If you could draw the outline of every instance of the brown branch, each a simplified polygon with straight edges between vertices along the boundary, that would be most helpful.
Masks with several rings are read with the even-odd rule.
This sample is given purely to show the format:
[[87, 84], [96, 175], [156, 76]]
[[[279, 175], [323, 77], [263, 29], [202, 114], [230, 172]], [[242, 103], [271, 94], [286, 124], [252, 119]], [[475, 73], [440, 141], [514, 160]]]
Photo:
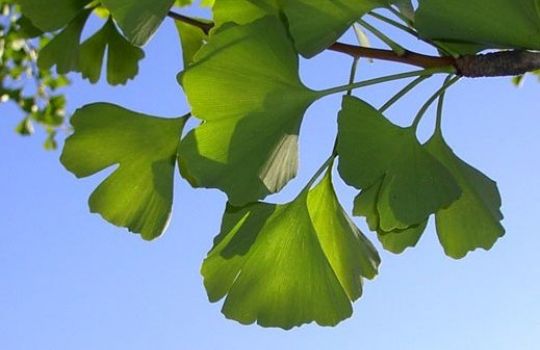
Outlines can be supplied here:
[[[460, 76], [473, 78], [480, 77], [489, 77], [512, 76], [519, 75], [540, 69], [540, 53], [520, 50], [513, 50], [496, 52], [487, 54], [467, 55], [456, 58], [449, 56], [433, 56], [407, 51], [403, 54], [397, 54], [395, 51], [363, 47], [337, 42], [329, 46], [328, 50], [347, 54], [357, 58], [362, 57], [402, 63], [416, 66], [424, 68], [440, 68], [452, 66], [456, 69], [456, 74]], [[190, 24], [202, 29], [205, 33], [209, 33], [215, 24], [208, 22], [204, 22], [170, 11], [168, 15], [175, 20]]]
[[430, 56], [409, 51], [405, 51], [405, 53], [400, 55], [393, 51], [387, 50], [363, 47], [337, 42], [329, 46], [328, 50], [344, 53], [356, 57], [362, 57], [403, 63], [425, 68], [434, 68], [452, 66], [454, 65], [455, 59], [449, 56]]

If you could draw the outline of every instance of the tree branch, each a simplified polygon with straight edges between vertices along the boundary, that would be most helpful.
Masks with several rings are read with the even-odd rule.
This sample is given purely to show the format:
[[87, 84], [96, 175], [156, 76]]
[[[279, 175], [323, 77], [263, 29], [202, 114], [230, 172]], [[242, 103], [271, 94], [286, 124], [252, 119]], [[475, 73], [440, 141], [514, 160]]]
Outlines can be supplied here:
[[401, 56], [393, 51], [380, 49], [363, 47], [337, 42], [329, 46], [328, 50], [344, 53], [356, 57], [360, 57], [384, 60], [408, 64], [424, 68], [440, 68], [454, 65], [455, 58], [448, 56], [441, 56], [443, 57], [424, 55], [406, 50]]
[[[393, 51], [373, 48], [362, 47], [339, 42], [336, 42], [329, 47], [328, 50], [347, 54], [353, 57], [358, 58], [362, 57], [402, 63], [425, 68], [440, 68], [452, 66], [456, 69], [456, 74], [460, 76], [473, 78], [480, 77], [489, 77], [512, 76], [519, 75], [540, 69], [540, 53], [521, 50], [516, 50], [502, 51], [488, 54], [468, 55], [461, 56], [456, 58], [451, 56], [432, 56], [413, 52], [406, 50], [403, 54], [399, 54]], [[175, 20], [196, 26], [208, 34], [215, 24], [209, 22], [205, 22], [171, 11], [167, 15]]]
[[493, 53], [473, 55], [466, 55], [456, 59], [455, 66], [459, 75], [472, 78], [481, 77], [512, 76], [520, 75], [540, 69], [540, 53], [521, 50], [508, 50]]

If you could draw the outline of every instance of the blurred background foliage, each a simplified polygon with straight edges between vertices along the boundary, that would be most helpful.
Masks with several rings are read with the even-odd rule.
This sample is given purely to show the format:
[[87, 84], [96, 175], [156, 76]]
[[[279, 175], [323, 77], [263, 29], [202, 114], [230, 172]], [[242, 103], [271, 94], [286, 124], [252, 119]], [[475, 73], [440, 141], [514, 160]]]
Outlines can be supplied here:
[[71, 83], [66, 75], [54, 73], [51, 69], [43, 69], [38, 66], [38, 53], [51, 39], [51, 35], [42, 32], [31, 24], [29, 20], [20, 14], [19, 7], [12, 1], [0, 1], [0, 8], [1, 12], [0, 19], [0, 102], [5, 103], [14, 103], [19, 107], [22, 117], [16, 128], [16, 132], [24, 136], [32, 135], [36, 126], [46, 129], [47, 136], [43, 146], [50, 150], [58, 147], [55, 140], [58, 129], [64, 128], [66, 116], [65, 108], [66, 102], [65, 98], [61, 92], [61, 88], [65, 87]]

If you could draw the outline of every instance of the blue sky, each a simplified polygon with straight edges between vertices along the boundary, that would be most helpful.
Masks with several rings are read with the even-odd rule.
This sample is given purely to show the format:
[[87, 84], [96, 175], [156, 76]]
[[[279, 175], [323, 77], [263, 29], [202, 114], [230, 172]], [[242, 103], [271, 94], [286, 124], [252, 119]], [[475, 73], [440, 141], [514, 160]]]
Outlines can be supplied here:
[[[507, 233], [490, 252], [476, 251], [458, 262], [444, 256], [431, 224], [417, 248], [396, 256], [383, 251], [376, 241], [383, 260], [379, 277], [365, 285], [364, 296], [356, 303], [354, 316], [333, 329], [311, 325], [289, 331], [239, 325], [222, 317], [219, 304], [208, 303], [199, 272], [200, 265], [218, 230], [226, 197], [215, 190], [194, 190], [177, 176], [173, 220], [165, 236], [150, 244], [88, 212], [87, 197], [108, 172], [79, 181], [59, 164], [59, 152], [42, 151], [43, 133], [25, 139], [12, 132], [20, 117], [13, 106], [0, 105], [0, 214], [2, 242], [0, 246], [0, 350], [52, 349], [231, 349], [406, 349], [537, 349], [540, 338], [540, 235], [536, 227], [540, 208], [539, 164], [540, 120], [536, 104], [540, 95], [540, 84], [531, 76], [522, 88], [515, 88], [508, 79], [462, 80], [448, 95], [444, 123], [445, 136], [458, 155], [497, 181], [502, 195]], [[175, 76], [181, 69], [181, 55], [174, 25], [168, 20], [147, 48], [138, 78], [124, 87], [112, 88], [104, 84], [93, 86], [75, 76], [73, 85], [67, 92], [70, 112], [84, 104], [99, 101], [113, 102], [144, 113], [165, 116], [180, 116], [189, 110]], [[282, 202], [293, 197], [331, 151], [340, 96], [333, 96], [313, 105], [306, 116], [301, 135], [301, 169], [298, 179], [272, 200]], [[346, 83], [351, 59], [335, 53], [326, 53], [309, 62], [302, 61], [302, 78], [308, 86], [321, 89]], [[410, 123], [417, 109], [439, 85], [439, 78], [422, 86], [391, 110], [390, 117], [398, 124]], [[361, 62], [358, 79], [413, 69], [403, 65]], [[379, 107], [403, 82], [357, 91], [357, 95]], [[350, 209], [354, 191], [337, 182], [344, 206]], [[426, 139], [433, 125], [432, 114], [424, 122], [419, 138]], [[403, 38], [410, 48], [423, 49], [416, 42]], [[361, 219], [356, 222], [372, 238]]]

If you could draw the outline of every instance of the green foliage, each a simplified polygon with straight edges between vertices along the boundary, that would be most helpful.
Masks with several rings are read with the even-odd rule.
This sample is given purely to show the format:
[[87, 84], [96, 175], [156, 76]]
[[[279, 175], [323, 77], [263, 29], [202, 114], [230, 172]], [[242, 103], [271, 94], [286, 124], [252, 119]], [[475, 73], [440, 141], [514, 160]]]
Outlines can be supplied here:
[[[71, 72], [79, 72], [93, 83], [97, 82], [100, 78], [105, 51], [107, 48], [107, 80], [109, 84], [114, 85], [124, 84], [137, 75], [139, 62], [144, 56], [144, 52], [121, 35], [111, 16], [106, 22], [102, 28], [81, 44], [81, 36], [87, 21], [91, 13], [100, 9], [95, 3], [87, 0], [58, 0], [59, 14], [56, 7], [47, 5], [43, 1], [29, 0], [21, 0], [22, 13], [29, 18], [36, 27], [43, 31], [55, 32], [55, 35], [49, 44], [44, 47], [40, 55], [39, 66], [43, 69], [49, 69], [56, 64], [56, 69], [59, 74], [65, 74]], [[99, 11], [98, 14], [118, 13], [119, 18], [115, 18], [135, 44], [143, 44], [153, 33], [165, 14], [159, 18], [160, 8], [148, 3], [111, 1], [111, 7], [106, 7], [107, 11]], [[133, 12], [141, 14], [142, 18], [130, 16]], [[162, 5], [161, 10], [170, 6]], [[156, 12], [147, 13], [151, 10]]]
[[94, 104], [79, 109], [73, 116], [71, 120], [75, 133], [66, 140], [61, 159], [62, 164], [78, 177], [87, 177], [118, 163], [118, 168], [98, 187], [89, 200], [90, 210], [100, 214], [111, 223], [128, 228], [132, 232], [141, 233], [142, 237], [149, 240], [156, 238], [162, 233], [168, 223], [171, 211], [173, 190], [173, 178], [178, 145], [185, 118], [165, 119], [139, 114], [111, 104]]
[[[195, 187], [217, 188], [229, 196], [220, 232], [201, 268], [210, 302], [224, 299], [223, 314], [244, 324], [289, 328], [312, 322], [331, 326], [352, 315], [352, 303], [362, 295], [363, 280], [375, 278], [380, 260], [375, 248], [350, 219], [340, 203], [333, 186], [332, 168], [338, 158], [338, 173], [345, 182], [360, 191], [354, 202], [353, 214], [364, 218], [385, 249], [398, 254], [416, 245], [434, 215], [437, 234], [446, 255], [457, 259], [478, 248], [490, 249], [503, 233], [500, 195], [495, 182], [456, 156], [442, 136], [441, 123], [444, 94], [455, 81], [455, 68], [408, 61], [413, 56], [378, 29], [359, 19], [374, 9], [382, 9], [374, 16], [423, 40], [445, 54], [476, 52], [483, 49], [539, 49], [539, 16], [537, 0], [511, 0], [420, 0], [417, 10], [409, 0], [218, 0], [200, 2], [212, 7], [213, 21], [174, 16], [182, 45], [184, 68], [178, 78], [190, 104], [191, 114], [201, 122], [182, 136], [187, 117], [167, 119], [148, 116], [103, 102], [78, 109], [72, 119], [73, 133], [66, 141], [61, 158], [62, 164], [78, 177], [87, 177], [116, 165], [115, 170], [96, 188], [89, 200], [90, 210], [100, 214], [107, 220], [151, 240], [161, 235], [169, 222], [173, 198], [174, 170], [178, 162], [181, 175]], [[1, 2], [8, 13], [2, 20], [0, 43], [0, 94], [3, 100], [14, 100], [28, 116], [16, 127], [19, 134], [30, 134], [33, 122], [44, 124], [50, 133], [45, 146], [53, 149], [55, 130], [63, 121], [64, 97], [50, 94], [67, 83], [64, 73], [78, 73], [95, 84], [99, 79], [105, 64], [107, 80], [111, 85], [125, 84], [137, 75], [144, 45], [152, 37], [173, 6], [192, 6], [192, 0], [59, 0], [53, 1], [17, 0], [22, 16], [10, 14], [20, 10], [11, 2]], [[353, 66], [351, 83], [317, 92], [305, 86], [299, 77], [299, 56], [310, 58], [335, 45], [336, 40], [354, 24], [378, 35], [395, 51], [385, 51], [386, 57], [419, 65], [426, 69], [357, 82]], [[305, 111], [314, 101], [334, 93], [347, 93], [338, 116], [338, 135], [329, 159], [291, 202], [280, 205], [260, 201], [282, 190], [298, 171], [298, 139]], [[385, 111], [424, 80], [441, 73], [449, 75], [444, 85], [425, 103], [410, 127], [397, 127], [384, 116]], [[352, 94], [355, 88], [420, 76], [378, 110]], [[419, 143], [415, 129], [430, 106], [439, 100], [436, 132], [426, 144]], [[95, 14], [104, 22], [102, 28], [83, 40], [86, 23]], [[25, 80], [36, 80], [39, 87], [34, 97], [23, 94]]]
[[477, 44], [484, 48], [513, 48], [540, 49], [540, 8], [537, 0], [477, 0], [464, 2], [459, 0], [422, 0], [416, 15], [416, 24], [421, 35], [427, 38], [440, 40], [464, 42]]
[[167, 14], [175, 0], [140, 0], [136, 1], [130, 0], [102, 0], [103, 5], [108, 9], [119, 25], [126, 37], [136, 46], [142, 46], [147, 42], [157, 29]]
[[216, 301], [227, 295], [222, 311], [226, 316], [246, 324], [257, 322], [263, 326], [279, 326], [287, 329], [314, 321], [321, 325], [334, 325], [353, 314], [350, 301], [359, 298], [362, 292], [362, 277], [372, 278], [376, 275], [379, 258], [374, 248], [347, 216], [339, 204], [328, 172], [321, 182], [313, 190], [306, 189], [291, 203], [280, 205], [261, 203], [251, 204], [242, 208], [227, 207], [220, 235], [216, 238], [214, 247], [201, 268], [210, 301]]
[[[298, 159], [298, 134], [304, 111], [319, 95], [303, 86], [298, 75], [298, 59], [282, 25], [276, 18], [269, 17], [246, 25], [223, 28], [212, 36], [212, 40], [195, 56], [195, 63], [179, 78], [192, 108], [193, 114], [205, 122], [187, 135], [182, 142], [180, 163], [183, 174], [194, 186], [219, 188], [228, 194], [231, 204], [242, 205], [278, 191], [292, 178], [296, 175]], [[265, 137], [252, 137], [261, 129], [265, 131]], [[212, 87], [209, 94], [208, 86]]]
[[70, 83], [66, 76], [54, 74], [50, 70], [37, 65], [38, 51], [44, 47], [49, 41], [49, 36], [45, 35], [29, 22], [27, 18], [19, 15], [18, 7], [9, 2], [3, 1], [0, 5], [2, 12], [0, 19], [0, 103], [12, 102], [18, 105], [24, 117], [16, 128], [16, 132], [24, 136], [33, 135], [35, 123], [42, 126], [48, 134], [44, 144], [46, 149], [56, 149], [55, 139], [58, 128], [63, 127], [64, 121], [66, 100], [58, 91]]
[[340, 159], [339, 168], [342, 178], [349, 184], [360, 189], [367, 189], [376, 183], [382, 182], [375, 202], [379, 216], [379, 229], [387, 232], [404, 229], [424, 221], [431, 213], [446, 207], [460, 197], [460, 189], [448, 170], [424, 149], [416, 138], [414, 128], [403, 128], [393, 125], [379, 112], [364, 102], [354, 97], [346, 96], [343, 101], [343, 106], [339, 116], [338, 152]]

